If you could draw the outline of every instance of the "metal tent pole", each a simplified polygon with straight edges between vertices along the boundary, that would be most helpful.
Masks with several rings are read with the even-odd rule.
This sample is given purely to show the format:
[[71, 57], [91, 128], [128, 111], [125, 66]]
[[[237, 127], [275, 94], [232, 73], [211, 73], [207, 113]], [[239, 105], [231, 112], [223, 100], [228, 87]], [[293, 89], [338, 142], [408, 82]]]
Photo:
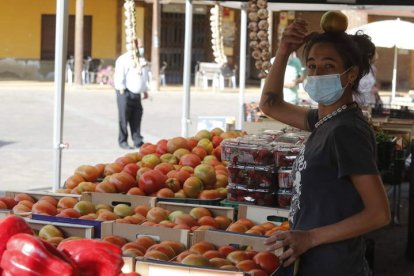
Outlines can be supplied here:
[[405, 255], [411, 260], [414, 260], [414, 138], [412, 141], [411, 139], [410, 149], [411, 157], [410, 172], [409, 170], [410, 175], [409, 188], [409, 198], [408, 219], [408, 223], [407, 230], [408, 234], [407, 241], [407, 246]]
[[247, 32], [247, 3], [243, 3], [241, 6], [241, 10], [240, 43], [240, 55], [239, 64], [240, 68], [239, 75], [239, 117], [237, 124], [238, 129], [242, 130], [243, 124], [245, 117], [244, 115], [245, 111], [244, 105], [245, 99], [245, 87], [246, 65], [246, 54]]
[[55, 85], [54, 112], [53, 148], [54, 152], [53, 165], [54, 169], [53, 186], [53, 192], [60, 188], [61, 174], [61, 166], [62, 150], [63, 146], [62, 142], [63, 124], [63, 115], [65, 79], [65, 67], [67, 51], [68, 9], [69, 0], [56, 0], [57, 5], [56, 9], [55, 52], [54, 87]]
[[192, 0], [186, 0], [185, 13], [185, 30], [184, 53], [184, 62], [183, 83], [183, 87], [184, 91], [183, 95], [182, 118], [182, 124], [181, 135], [184, 137], [188, 137], [189, 129], [189, 124], [191, 123], [190, 116], [190, 89], [191, 67], [191, 62], [192, 32], [193, 10]]
[[392, 90], [391, 99], [390, 103], [392, 104], [394, 102], [396, 95], [396, 84], [397, 70], [397, 66], [398, 50], [396, 46], [394, 46], [394, 53], [393, 68], [392, 85]]

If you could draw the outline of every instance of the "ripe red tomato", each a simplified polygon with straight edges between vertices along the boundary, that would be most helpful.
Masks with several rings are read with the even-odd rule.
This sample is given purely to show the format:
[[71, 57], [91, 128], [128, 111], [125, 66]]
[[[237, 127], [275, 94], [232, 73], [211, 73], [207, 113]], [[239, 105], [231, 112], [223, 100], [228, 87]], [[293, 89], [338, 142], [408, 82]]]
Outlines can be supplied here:
[[273, 272], [279, 267], [280, 263], [279, 259], [275, 254], [268, 252], [258, 252], [253, 258], [253, 259], [265, 272], [269, 273], [269, 274]]
[[140, 147], [139, 152], [142, 156], [144, 156], [148, 154], [151, 154], [156, 153], [157, 146], [150, 143], [146, 143], [144, 144]]
[[160, 154], [160, 155], [164, 154], [168, 152], [167, 145], [168, 140], [164, 139], [162, 139], [158, 141], [156, 145], [156, 153]]
[[174, 168], [172, 164], [168, 163], [161, 163], [157, 165], [154, 168], [154, 170], [158, 170], [159, 171], [165, 175], [167, 175], [170, 171], [174, 170]]
[[140, 178], [139, 181], [139, 188], [144, 191], [147, 195], [150, 194], [154, 193], [165, 187], [165, 182], [167, 179], [167, 177], [159, 171], [157, 170], [146, 171]]
[[200, 164], [201, 164], [201, 158], [197, 155], [193, 153], [189, 153], [184, 155], [180, 158], [179, 166], [180, 165], [185, 166], [189, 166], [193, 168], [194, 168]]

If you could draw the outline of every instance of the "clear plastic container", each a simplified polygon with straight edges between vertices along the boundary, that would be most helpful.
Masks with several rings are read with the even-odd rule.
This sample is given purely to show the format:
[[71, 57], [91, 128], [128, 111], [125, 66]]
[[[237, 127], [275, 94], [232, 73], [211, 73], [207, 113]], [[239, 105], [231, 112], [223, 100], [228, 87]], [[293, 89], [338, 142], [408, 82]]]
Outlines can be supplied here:
[[290, 167], [280, 167], [278, 171], [278, 184], [279, 188], [292, 188], [293, 184], [293, 178], [291, 174], [292, 168]]
[[268, 189], [249, 189], [244, 186], [230, 183], [227, 187], [228, 191], [228, 195], [227, 199], [230, 201], [244, 202], [256, 205], [265, 206], [276, 206], [276, 199], [277, 195], [276, 192], [277, 190], [272, 188]]
[[274, 165], [273, 150], [273, 143], [263, 138], [245, 136], [246, 137], [242, 137], [231, 139], [226, 139], [221, 143], [222, 151], [222, 160], [228, 161], [234, 164], [240, 164], [263, 165]]
[[294, 145], [303, 144], [305, 140], [306, 140], [309, 134], [305, 132], [301, 131], [296, 131], [292, 129], [288, 129], [287, 132], [279, 136], [275, 139], [275, 142], [292, 144]]
[[291, 167], [293, 164], [296, 158], [299, 154], [301, 149], [302, 149], [303, 145], [297, 145], [282, 143], [278, 143], [275, 147], [273, 152], [275, 165], [279, 167]]
[[275, 141], [276, 140], [283, 135], [284, 135], [284, 132], [279, 130], [266, 130], [262, 132], [264, 133], [259, 134], [261, 135], [260, 136], [265, 138], [271, 141]]
[[289, 208], [291, 203], [291, 201], [293, 194], [292, 189], [282, 189], [284, 188], [277, 190], [277, 203], [280, 208]]
[[255, 189], [277, 187], [277, 177], [278, 173], [274, 165], [266, 166], [259, 166], [245, 165], [229, 164], [228, 168], [229, 174], [229, 183], [235, 183], [250, 189]]

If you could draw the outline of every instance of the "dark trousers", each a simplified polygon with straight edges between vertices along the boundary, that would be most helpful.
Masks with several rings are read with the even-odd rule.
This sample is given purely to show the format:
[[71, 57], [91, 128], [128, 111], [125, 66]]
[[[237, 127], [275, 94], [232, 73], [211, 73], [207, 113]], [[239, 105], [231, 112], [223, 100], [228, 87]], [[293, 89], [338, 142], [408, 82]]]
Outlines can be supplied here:
[[127, 143], [128, 139], [128, 130], [127, 128], [129, 123], [130, 129], [134, 146], [139, 146], [143, 142], [143, 138], [141, 135], [141, 123], [143, 112], [143, 108], [141, 102], [141, 94], [135, 94], [126, 89], [122, 95], [119, 91], [116, 91], [117, 97], [117, 101], [119, 117], [119, 129], [118, 144]]

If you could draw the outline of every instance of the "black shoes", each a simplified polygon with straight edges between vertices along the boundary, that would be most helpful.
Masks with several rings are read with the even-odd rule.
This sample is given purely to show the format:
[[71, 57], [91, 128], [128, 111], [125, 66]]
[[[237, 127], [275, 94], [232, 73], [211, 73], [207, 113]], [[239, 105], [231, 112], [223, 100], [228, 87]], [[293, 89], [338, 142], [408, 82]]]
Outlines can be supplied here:
[[141, 142], [135, 145], [135, 147], [129, 146], [127, 142], [122, 143], [119, 145], [122, 149], [131, 150], [129, 149], [134, 149], [134, 148], [138, 149], [145, 143], [141, 141]]
[[137, 148], [137, 149], [141, 147], [141, 146], [145, 143], [141, 141], [141, 142], [136, 145], [135, 144], [135, 148]]
[[123, 149], [130, 150], [128, 149], [133, 149], [133, 147], [129, 146], [125, 141], [123, 144], [122, 142], [119, 146]]

